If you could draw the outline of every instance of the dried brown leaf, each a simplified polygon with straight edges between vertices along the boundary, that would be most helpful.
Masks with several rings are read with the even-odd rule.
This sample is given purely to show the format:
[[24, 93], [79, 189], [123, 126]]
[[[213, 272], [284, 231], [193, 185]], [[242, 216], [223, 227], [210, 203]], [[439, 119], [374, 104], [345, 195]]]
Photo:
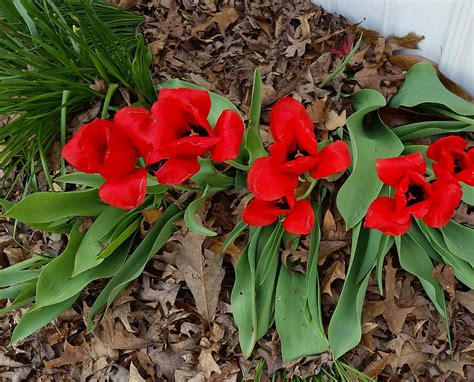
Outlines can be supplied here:
[[324, 278], [322, 284], [322, 293], [326, 293], [332, 296], [332, 292], [331, 287], [332, 283], [337, 279], [345, 279], [345, 263], [342, 261], [337, 261], [332, 264]]
[[234, 8], [230, 8], [225, 10], [214, 15], [210, 20], [205, 23], [196, 26], [192, 29], [193, 33], [197, 33], [205, 30], [214, 23], [218, 25], [220, 33], [224, 35], [226, 30], [230, 24], [234, 23], [235, 21], [239, 19], [239, 15], [238, 11]]

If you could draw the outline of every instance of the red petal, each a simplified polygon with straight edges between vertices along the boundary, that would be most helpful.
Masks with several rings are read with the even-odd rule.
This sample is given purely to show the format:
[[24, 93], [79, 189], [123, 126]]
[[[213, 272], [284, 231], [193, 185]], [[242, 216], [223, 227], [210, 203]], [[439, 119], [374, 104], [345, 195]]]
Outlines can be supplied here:
[[175, 89], [160, 89], [158, 96], [158, 100], [166, 98], [170, 98], [178, 100], [183, 103], [191, 105], [199, 111], [199, 113], [207, 117], [210, 111], [211, 107], [211, 101], [210, 96], [208, 91], [204, 90], [185, 88], [177, 88]]
[[308, 153], [313, 156], [316, 156], [318, 153], [318, 147], [313, 125], [309, 125], [300, 119], [298, 125], [296, 128], [296, 139], [298, 148], [305, 150]]
[[265, 201], [255, 198], [247, 205], [247, 206], [243, 213], [242, 218], [247, 224], [254, 226], [265, 226], [273, 223], [285, 212], [280, 211], [274, 207], [274, 202], [270, 201]]
[[159, 183], [165, 185], [171, 185], [180, 184], [186, 181], [199, 171], [200, 167], [199, 163], [196, 158], [170, 158], [155, 174], [155, 175]]
[[104, 153], [107, 147], [107, 141], [106, 130], [114, 127], [113, 122], [97, 119], [88, 124], [84, 124], [65, 145], [62, 151], [62, 155], [67, 162], [80, 171], [88, 173], [96, 173], [101, 171], [104, 158]]
[[293, 210], [287, 214], [285, 219], [283, 225], [284, 230], [290, 233], [295, 234], [308, 234], [314, 228], [315, 218], [314, 211], [311, 204], [308, 200], [301, 200], [296, 203]]
[[466, 159], [465, 170], [462, 171], [457, 174], [456, 175], [456, 179], [465, 183], [471, 186], [474, 186], [474, 148], [467, 151], [466, 155]]
[[200, 156], [204, 154], [214, 147], [219, 140], [219, 138], [215, 137], [188, 136], [177, 140], [172, 143], [166, 148], [166, 152], [171, 156]]
[[272, 155], [272, 156], [257, 159], [253, 164], [249, 172], [247, 182], [249, 190], [258, 198], [264, 200], [275, 200], [293, 193], [298, 184], [298, 176], [296, 175], [284, 173], [281, 169], [280, 170], [282, 162]]
[[382, 182], [393, 187], [397, 187], [408, 171], [416, 172], [424, 175], [426, 171], [426, 164], [421, 153], [414, 153], [408, 155], [385, 159], [377, 159], [376, 170], [378, 175]]
[[214, 134], [220, 139], [211, 152], [211, 158], [215, 161], [223, 162], [227, 160], [235, 159], [239, 154], [241, 144], [244, 131], [244, 127], [242, 119], [235, 111], [229, 110], [225, 110], [220, 116], [214, 129]]
[[430, 145], [426, 153], [427, 157], [435, 161], [439, 161], [441, 153], [445, 150], [449, 151], [453, 150], [458, 151], [464, 151], [467, 146], [466, 140], [460, 137], [456, 136], [447, 136], [449, 137], [442, 138]]
[[394, 199], [387, 197], [380, 197], [375, 199], [369, 207], [365, 219], [364, 227], [371, 228], [379, 230], [385, 234], [398, 236], [406, 233], [409, 229], [411, 224], [411, 220], [409, 212], [405, 209], [396, 209], [396, 204]]
[[352, 162], [347, 144], [342, 141], [337, 141], [323, 148], [318, 155], [318, 164], [311, 172], [311, 176], [315, 179], [327, 177], [331, 175], [345, 171]]
[[145, 169], [137, 169], [136, 171], [120, 179], [112, 181], [108, 181], [100, 188], [99, 195], [102, 200], [112, 206], [127, 210], [134, 209], [142, 204], [146, 195], [147, 173]]
[[105, 179], [110, 180], [120, 179], [134, 171], [138, 154], [134, 146], [130, 140], [114, 126], [110, 129], [106, 129], [107, 146], [103, 162], [103, 165], [100, 173]]
[[458, 183], [443, 181], [438, 181], [432, 182], [433, 196], [433, 202], [430, 209], [423, 219], [424, 222], [429, 226], [437, 228], [441, 227], [447, 224], [453, 215], [454, 211], [461, 201], [462, 193], [462, 189]]
[[309, 156], [303, 156], [287, 162], [280, 167], [286, 172], [294, 174], [302, 174], [312, 169], [317, 165], [318, 161], [315, 157]]
[[117, 112], [114, 117], [114, 123], [134, 144], [142, 156], [146, 158], [153, 149], [150, 139], [150, 130], [153, 126], [153, 122], [150, 111], [148, 109], [141, 107], [124, 107]]
[[300, 120], [308, 129], [313, 129], [313, 123], [311, 119], [308, 115], [304, 107], [301, 103], [290, 97], [284, 97], [277, 101], [270, 112], [270, 124], [271, 132], [275, 142], [283, 142], [288, 146], [293, 145], [296, 139], [296, 128]]

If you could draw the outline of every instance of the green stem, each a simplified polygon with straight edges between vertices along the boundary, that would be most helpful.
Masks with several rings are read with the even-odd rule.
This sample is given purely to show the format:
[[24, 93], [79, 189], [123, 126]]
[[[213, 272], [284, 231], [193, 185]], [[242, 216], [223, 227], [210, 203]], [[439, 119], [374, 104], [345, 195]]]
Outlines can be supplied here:
[[297, 198], [299, 199], [296, 200], [302, 200], [307, 198], [311, 193], [316, 185], [318, 181], [317, 179], [311, 179], [310, 181], [310, 185], [304, 194]]
[[42, 166], [45, 178], [49, 188], [52, 192], [54, 189], [51, 177], [49, 171], [49, 167], [47, 163], [45, 152], [42, 142], [43, 142], [42, 135], [42, 129], [40, 128], [38, 132], [38, 149], [40, 157], [40, 161]]
[[244, 171], [249, 171], [251, 167], [252, 166], [242, 164], [233, 160], [229, 160], [224, 163], [226, 163], [231, 166]]
[[426, 106], [425, 109], [429, 111], [449, 117], [460, 122], [466, 123], [470, 125], [474, 125], [474, 119], [463, 116], [457, 114], [441, 108], [433, 106]]
[[[66, 143], [66, 126], [67, 112], [66, 105], [69, 98], [71, 92], [68, 90], [64, 90], [62, 94], [62, 103], [60, 123], [60, 133], [61, 147], [64, 147]], [[64, 159], [61, 155], [60, 170], [61, 176], [66, 175], [66, 168]], [[66, 186], [66, 182], [61, 182], [61, 187], [64, 191]]]
[[102, 119], [107, 119], [110, 102], [113, 95], [118, 88], [119, 87], [117, 84], [113, 83], [108, 86], [108, 88], [105, 99], [104, 100], [101, 116]]

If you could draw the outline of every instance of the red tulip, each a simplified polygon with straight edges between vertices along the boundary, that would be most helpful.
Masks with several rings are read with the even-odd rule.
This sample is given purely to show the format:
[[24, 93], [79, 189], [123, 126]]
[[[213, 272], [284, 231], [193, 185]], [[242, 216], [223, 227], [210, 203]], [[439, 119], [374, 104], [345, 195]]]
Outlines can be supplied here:
[[[223, 161], [234, 159], [238, 156], [244, 130], [243, 122], [239, 115], [231, 110], [225, 110], [220, 116], [213, 131], [207, 119], [211, 105], [211, 100], [208, 91], [183, 88], [177, 89], [164, 89], [160, 91], [158, 101], [152, 106], [152, 117], [156, 125], [152, 129], [150, 137], [157, 154], [153, 158], [155, 162], [159, 162], [163, 165], [155, 173], [160, 183], [165, 184], [174, 184], [181, 183], [187, 180], [199, 170], [199, 163], [196, 167], [198, 157], [210, 152], [212, 160]], [[177, 168], [184, 164], [183, 170]], [[179, 170], [179, 174], [174, 173]]]
[[261, 200], [275, 200], [288, 194], [289, 190], [293, 191], [298, 182], [298, 175], [309, 172], [314, 179], [327, 177], [345, 170], [350, 165], [351, 161], [349, 150], [345, 142], [339, 141], [328, 145], [319, 152], [315, 135], [313, 123], [302, 104], [289, 96], [279, 100], [272, 109], [270, 116], [270, 129], [276, 143], [270, 147], [270, 157], [256, 159], [249, 173], [248, 180], [249, 190]]
[[137, 207], [143, 202], [146, 192], [146, 169], [135, 169], [138, 153], [134, 146], [115, 124], [109, 121], [97, 119], [91, 123], [83, 125], [64, 147], [62, 153], [65, 160], [78, 170], [87, 173], [100, 173], [106, 181], [99, 191], [99, 196], [107, 203], [113, 206], [124, 209], [132, 209]]
[[290, 233], [297, 234], [308, 234], [314, 226], [315, 220], [314, 212], [310, 202], [307, 200], [296, 201], [294, 194], [291, 196], [272, 201], [267, 201], [255, 198], [247, 206], [243, 214], [243, 220], [248, 224], [254, 226], [265, 226], [274, 223], [281, 216], [285, 216], [283, 223], [284, 230]]
[[461, 137], [455, 136], [450, 136], [437, 140], [435, 143], [431, 144], [427, 151], [427, 157], [435, 161], [433, 164], [433, 169], [436, 175], [437, 179], [444, 180], [456, 180], [474, 187], [474, 148], [467, 150], [467, 141]]
[[428, 226], [439, 227], [446, 225], [460, 201], [462, 193], [460, 186], [455, 182], [438, 180], [431, 184], [425, 179], [426, 164], [420, 152], [405, 156], [378, 160], [376, 166], [377, 173], [382, 182], [395, 188], [394, 198], [384, 197], [377, 198], [370, 206], [367, 212], [365, 220], [365, 227], [377, 229], [388, 235], [402, 235], [409, 230], [411, 223], [411, 216], [422, 219]]

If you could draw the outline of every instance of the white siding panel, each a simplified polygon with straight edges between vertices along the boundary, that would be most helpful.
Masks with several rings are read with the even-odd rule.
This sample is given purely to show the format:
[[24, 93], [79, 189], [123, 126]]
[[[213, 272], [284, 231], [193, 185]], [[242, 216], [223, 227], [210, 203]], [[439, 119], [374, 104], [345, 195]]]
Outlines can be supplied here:
[[322, 6], [328, 11], [340, 13], [355, 23], [361, 22], [362, 27], [379, 31], [383, 35], [403, 35], [409, 32], [414, 32], [426, 37], [420, 44], [421, 51], [413, 51], [412, 53], [424, 56], [438, 63], [444, 73], [474, 95], [474, 0], [313, 0], [313, 2]]

